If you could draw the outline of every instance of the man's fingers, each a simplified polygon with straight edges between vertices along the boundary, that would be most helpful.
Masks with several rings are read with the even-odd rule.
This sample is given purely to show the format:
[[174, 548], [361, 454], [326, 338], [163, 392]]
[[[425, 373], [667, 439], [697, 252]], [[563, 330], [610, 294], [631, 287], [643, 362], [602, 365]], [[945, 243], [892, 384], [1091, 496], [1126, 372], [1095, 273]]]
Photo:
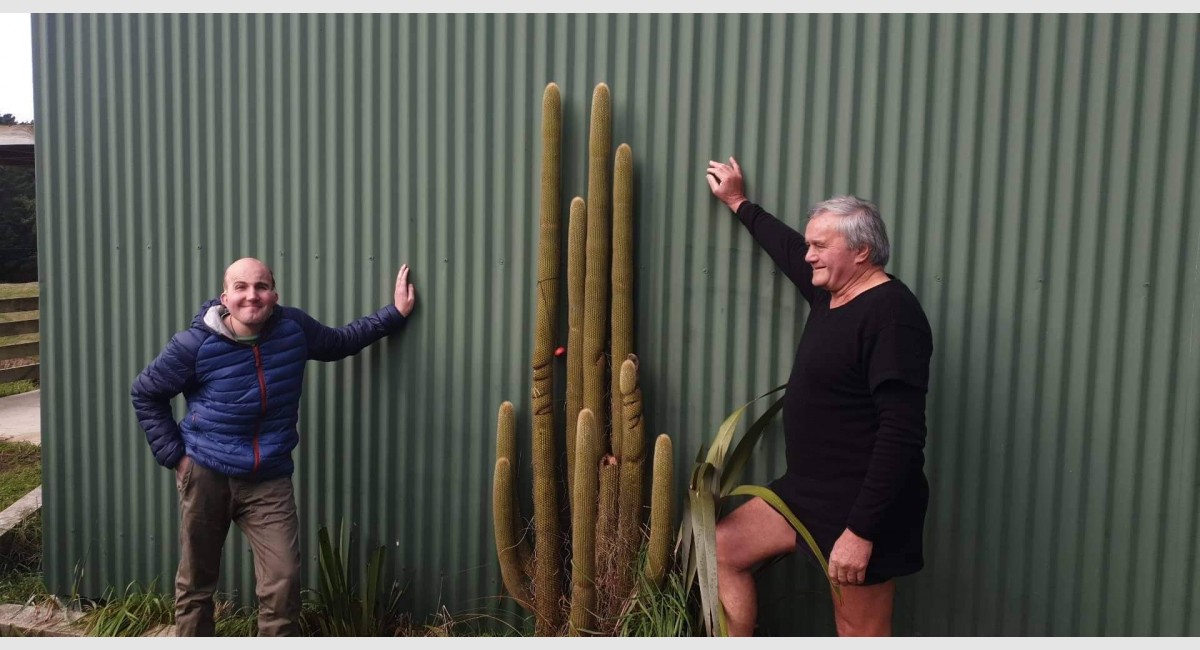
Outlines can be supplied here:
[[733, 170], [739, 174], [741, 173], [740, 167], [737, 161], [731, 156], [729, 159], [730, 165], [733, 169]]
[[717, 192], [720, 183], [712, 172], [706, 173], [706, 180], [712, 192], [715, 193]]

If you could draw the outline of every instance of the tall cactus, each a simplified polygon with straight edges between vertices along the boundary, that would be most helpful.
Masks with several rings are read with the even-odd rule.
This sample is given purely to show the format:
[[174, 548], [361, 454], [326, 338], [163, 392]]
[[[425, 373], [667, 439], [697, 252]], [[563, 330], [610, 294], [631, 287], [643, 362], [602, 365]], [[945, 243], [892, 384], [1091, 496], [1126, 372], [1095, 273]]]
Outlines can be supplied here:
[[608, 210], [610, 201], [608, 158], [611, 145], [611, 115], [609, 89], [605, 83], [598, 84], [593, 93], [589, 147], [589, 172], [588, 176], [586, 260], [584, 322], [583, 381], [583, 407], [592, 410], [596, 418], [598, 431], [603, 432], [608, 421], [603, 403], [607, 371], [605, 348], [608, 320], [611, 248], [612, 244]]
[[644, 440], [642, 413], [642, 396], [638, 376], [638, 359], [636, 355], [630, 354], [619, 367], [619, 378], [613, 390], [622, 404], [622, 410], [614, 413], [614, 422], [623, 421], [625, 438], [621, 446], [622, 455], [619, 462], [619, 511], [618, 534], [619, 542], [613, 560], [615, 564], [615, 590], [620, 594], [627, 593], [631, 585], [633, 562], [641, 535], [642, 479], [643, 474]]
[[[609, 151], [611, 147], [611, 113], [608, 87], [601, 83], [594, 89], [589, 147], [588, 200], [577, 197], [571, 202], [568, 233], [568, 324], [565, 420], [566, 479], [570, 518], [570, 614], [564, 621], [562, 568], [568, 564], [558, 556], [567, 535], [559, 534], [554, 426], [553, 371], [561, 239], [559, 229], [561, 109], [557, 86], [549, 84], [543, 99], [543, 165], [531, 396], [534, 498], [532, 559], [522, 532], [515, 491], [515, 418], [511, 403], [502, 404], [497, 423], [497, 454], [493, 492], [495, 537], [505, 589], [535, 615], [538, 635], [608, 633], [633, 592], [636, 551], [642, 540], [642, 493], [645, 447], [637, 357], [633, 353], [633, 276], [632, 151], [626, 143], [618, 147], [609, 194]], [[661, 435], [655, 452], [647, 575], [661, 575], [670, 559], [671, 441]]]
[[533, 350], [531, 403], [533, 412], [534, 538], [535, 585], [533, 595], [541, 616], [538, 622], [548, 634], [560, 624], [553, 614], [561, 597], [561, 582], [558, 569], [558, 495], [555, 469], [557, 459], [553, 421], [553, 362], [554, 358], [560, 252], [560, 192], [561, 102], [558, 86], [552, 83], [545, 88], [543, 103], [543, 164], [541, 190], [538, 273], [537, 277], [535, 337]]
[[574, 636], [594, 629], [596, 595], [595, 590], [595, 539], [597, 512], [597, 494], [599, 486], [597, 466], [599, 435], [595, 418], [590, 409], [584, 408], [578, 417], [576, 449], [576, 474], [572, 496], [572, 596], [569, 633]]
[[652, 479], [652, 498], [650, 520], [650, 536], [647, 555], [646, 576], [649, 582], [657, 587], [661, 586], [667, 569], [672, 539], [671, 528], [672, 522], [673, 486], [672, 441], [666, 434], [660, 434], [656, 440]]
[[585, 201], [579, 197], [575, 197], [570, 204], [568, 235], [568, 326], [566, 410], [566, 454], [568, 462], [568, 494], [574, 479], [575, 444], [578, 413], [582, 407], [583, 393], [583, 331], [587, 213]]
[[612, 378], [611, 385], [612, 417], [611, 434], [613, 454], [620, 459], [622, 455], [621, 446], [624, 442], [621, 394], [617, 389], [621, 384], [621, 364], [633, 350], [633, 258], [632, 179], [633, 175], [632, 152], [628, 144], [622, 144], [618, 147], [614, 164], [613, 195], [611, 297], [611, 354]]

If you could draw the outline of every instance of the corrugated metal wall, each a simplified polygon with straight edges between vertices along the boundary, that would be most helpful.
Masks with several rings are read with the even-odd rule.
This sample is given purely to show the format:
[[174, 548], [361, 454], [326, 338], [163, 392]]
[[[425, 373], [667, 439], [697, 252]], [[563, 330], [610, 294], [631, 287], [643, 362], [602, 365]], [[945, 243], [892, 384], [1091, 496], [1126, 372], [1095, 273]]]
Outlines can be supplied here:
[[[275, 266], [282, 298], [328, 323], [342, 323], [384, 304], [398, 265], [410, 262], [420, 304], [407, 332], [340, 363], [309, 365], [296, 479], [308, 555], [318, 526], [347, 518], [359, 524], [364, 544], [388, 544], [392, 571], [408, 580], [417, 618], [444, 604], [454, 613], [494, 606], [499, 589], [490, 529], [489, 501], [496, 406], [511, 398], [527, 426], [541, 90], [552, 79], [564, 89], [564, 207], [586, 184], [586, 130], [592, 86], [604, 80], [613, 88], [614, 141], [632, 144], [636, 171], [638, 349], [643, 359], [650, 431], [674, 435], [681, 486], [696, 450], [733, 407], [785, 379], [805, 313], [792, 289], [708, 190], [702, 175], [707, 159], [738, 155], [754, 198], [797, 226], [808, 203], [851, 191], [877, 200], [894, 237], [894, 272], [920, 296], [934, 328], [936, 348], [929, 411], [928, 473], [933, 487], [925, 571], [899, 583], [897, 631], [925, 635], [1187, 635], [1200, 633], [1199, 562], [1200, 263], [1197, 16], [80, 16], [34, 17], [43, 328], [46, 567], [50, 587], [66, 593], [78, 570], [84, 595], [135, 579], [171, 583], [176, 561], [176, 503], [170, 473], [155, 467], [128, 403], [131, 378], [219, 287], [223, 266], [241, 255], [258, 255]], [[762, 580], [764, 633], [830, 633], [830, 606], [817, 573], [793, 557]], [[248, 549], [235, 534], [226, 555], [224, 588], [253, 593]], [[778, 430], [752, 469], [760, 481], [783, 471]]]

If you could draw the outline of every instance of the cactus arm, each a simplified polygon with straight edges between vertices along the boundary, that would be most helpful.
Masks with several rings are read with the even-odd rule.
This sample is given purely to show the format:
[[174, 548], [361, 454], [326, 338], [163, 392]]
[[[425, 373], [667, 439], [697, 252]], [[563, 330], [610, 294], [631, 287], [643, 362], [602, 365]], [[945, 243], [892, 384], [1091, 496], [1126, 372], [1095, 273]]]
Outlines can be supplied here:
[[519, 537], [512, 523], [516, 516], [514, 512], [515, 508], [512, 470], [508, 458], [501, 457], [496, 462], [493, 489], [493, 511], [494, 523], [493, 527], [503, 583], [510, 594], [523, 608], [532, 611], [533, 605], [529, 590], [526, 585], [526, 576], [522, 567], [519, 551], [520, 545], [528, 546], [528, 542]]

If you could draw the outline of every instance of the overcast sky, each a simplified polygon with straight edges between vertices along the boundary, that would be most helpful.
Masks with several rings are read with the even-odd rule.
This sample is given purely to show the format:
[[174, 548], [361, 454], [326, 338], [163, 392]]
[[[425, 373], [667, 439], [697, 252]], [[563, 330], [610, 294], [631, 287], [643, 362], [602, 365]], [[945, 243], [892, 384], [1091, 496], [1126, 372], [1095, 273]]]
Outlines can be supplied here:
[[34, 117], [33, 102], [31, 40], [30, 14], [2, 13], [0, 17], [0, 114], [11, 113], [21, 122], [32, 121]]

